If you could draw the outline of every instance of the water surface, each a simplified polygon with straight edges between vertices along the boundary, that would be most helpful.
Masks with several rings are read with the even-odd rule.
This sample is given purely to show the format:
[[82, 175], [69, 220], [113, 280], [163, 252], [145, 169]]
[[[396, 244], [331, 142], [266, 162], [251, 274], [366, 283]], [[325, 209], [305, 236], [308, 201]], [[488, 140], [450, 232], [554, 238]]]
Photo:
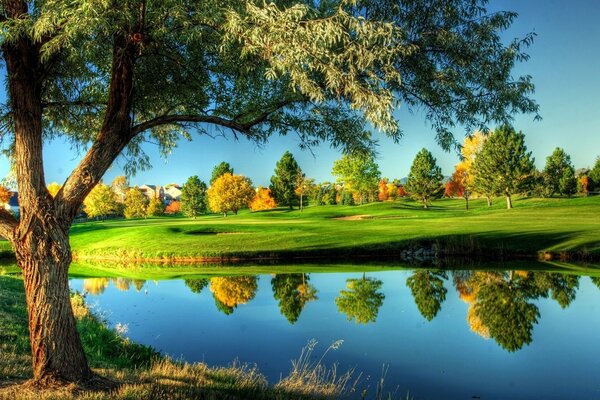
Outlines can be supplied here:
[[226, 365], [235, 359], [256, 364], [272, 383], [290, 370], [291, 362], [310, 339], [319, 341], [318, 356], [334, 341], [343, 340], [342, 347], [328, 353], [325, 362], [338, 362], [342, 370], [355, 367], [363, 373], [362, 385], [372, 389], [386, 367], [385, 384], [387, 389], [403, 395], [409, 392], [414, 399], [539, 399], [600, 398], [600, 347], [596, 344], [600, 325], [600, 279], [557, 272], [529, 271], [451, 271], [416, 270], [357, 273], [331, 273], [214, 277], [203, 279], [150, 281], [107, 278], [71, 279], [71, 288], [88, 293], [88, 302], [107, 319], [111, 326], [126, 325], [128, 338], [149, 345], [166, 354], [192, 362], [202, 361], [212, 365]]

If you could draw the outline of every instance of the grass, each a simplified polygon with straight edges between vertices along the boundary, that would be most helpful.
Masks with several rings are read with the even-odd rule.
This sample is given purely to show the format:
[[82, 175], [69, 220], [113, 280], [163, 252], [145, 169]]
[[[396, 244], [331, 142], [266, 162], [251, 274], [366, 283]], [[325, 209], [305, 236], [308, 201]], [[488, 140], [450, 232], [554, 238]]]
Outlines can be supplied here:
[[117, 220], [79, 224], [72, 227], [71, 242], [75, 256], [79, 259], [143, 260], [179, 262], [215, 261], [235, 259], [283, 259], [297, 257], [319, 257], [398, 254], [404, 249], [437, 243], [441, 250], [452, 255], [474, 255], [536, 256], [539, 252], [566, 253], [584, 258], [597, 258], [600, 254], [600, 197], [567, 199], [516, 199], [512, 210], [503, 209], [504, 203], [499, 201], [489, 210], [484, 200], [471, 200], [471, 210], [464, 210], [464, 202], [457, 200], [439, 200], [428, 211], [409, 200], [353, 206], [331, 206], [309, 207], [304, 212], [280, 210], [252, 213], [247, 211], [225, 218], [215, 215], [208, 215], [196, 219], [165, 217], [140, 220]]
[[[355, 390], [351, 380], [351, 371], [337, 376], [335, 368], [324, 367], [321, 359], [315, 363], [309, 360], [315, 346], [311, 343], [302, 353], [289, 375], [273, 386], [269, 386], [266, 379], [255, 366], [236, 363], [222, 367], [209, 367], [201, 362], [192, 364], [174, 361], [157, 353], [151, 348], [134, 343], [107, 328], [101, 319], [91, 313], [82, 296], [78, 294], [72, 295], [72, 304], [82, 342], [91, 366], [98, 374], [120, 384], [117, 388], [110, 391], [90, 391], [76, 385], [39, 391], [20, 384], [31, 376], [27, 321], [23, 284], [20, 278], [0, 275], [0, 399], [24, 400], [77, 399], [99, 400], [104, 399], [118, 400], [135, 399], [248, 399], [281, 400], [288, 399], [337, 398]], [[374, 398], [383, 399], [378, 391]]]

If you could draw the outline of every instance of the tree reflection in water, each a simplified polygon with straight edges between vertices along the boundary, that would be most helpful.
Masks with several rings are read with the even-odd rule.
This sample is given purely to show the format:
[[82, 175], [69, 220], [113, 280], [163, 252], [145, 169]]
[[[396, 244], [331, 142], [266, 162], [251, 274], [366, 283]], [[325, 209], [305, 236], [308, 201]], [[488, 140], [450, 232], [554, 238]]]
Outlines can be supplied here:
[[338, 310], [346, 315], [349, 321], [355, 320], [356, 324], [365, 324], [376, 321], [377, 315], [385, 297], [382, 293], [378, 292], [382, 285], [382, 281], [374, 278], [366, 278], [364, 273], [362, 279], [347, 279], [347, 290], [341, 290], [339, 295], [335, 300]]
[[271, 283], [274, 296], [278, 303], [281, 314], [292, 324], [297, 321], [303, 309], [307, 302], [313, 301], [319, 299], [316, 295], [317, 291], [316, 288], [308, 283], [310, 278], [307, 274], [301, 273], [299, 274], [277, 274], [272, 278]]

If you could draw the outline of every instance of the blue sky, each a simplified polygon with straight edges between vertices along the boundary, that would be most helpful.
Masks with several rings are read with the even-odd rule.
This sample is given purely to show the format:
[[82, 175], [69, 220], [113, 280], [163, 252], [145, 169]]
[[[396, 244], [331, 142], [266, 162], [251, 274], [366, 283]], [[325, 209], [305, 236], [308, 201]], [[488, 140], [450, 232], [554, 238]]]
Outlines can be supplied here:
[[[489, 5], [490, 10], [515, 10], [520, 15], [506, 35], [507, 40], [534, 31], [538, 36], [529, 51], [531, 59], [514, 70], [515, 75], [530, 74], [537, 88], [534, 97], [539, 104], [542, 121], [534, 121], [532, 115], [517, 115], [514, 126], [525, 133], [527, 146], [533, 153], [538, 167], [543, 167], [546, 158], [556, 146], [564, 148], [577, 168], [590, 167], [600, 152], [600, 37], [600, 3], [593, 0], [579, 0], [571, 2], [560, 0], [492, 0]], [[313, 150], [314, 155], [298, 148], [298, 141], [293, 137], [274, 137], [267, 145], [260, 147], [243, 139], [236, 141], [231, 137], [214, 139], [195, 136], [192, 142], [183, 141], [167, 159], [161, 158], [155, 146], [149, 144], [144, 148], [150, 156], [153, 168], [139, 173], [130, 179], [132, 184], [164, 184], [173, 182], [182, 183], [191, 175], [197, 175], [207, 182], [214, 165], [224, 160], [229, 162], [236, 172], [250, 177], [256, 185], [267, 185], [276, 162], [287, 149], [292, 152], [307, 175], [321, 181], [332, 180], [331, 167], [340, 154], [325, 144]], [[377, 132], [374, 136], [380, 140], [378, 164], [384, 177], [399, 178], [407, 175], [414, 156], [421, 148], [426, 147], [434, 154], [445, 175], [450, 175], [459, 157], [453, 152], [445, 152], [435, 143], [434, 134], [420, 113], [411, 114], [401, 108], [398, 112], [404, 137], [397, 145]], [[67, 144], [60, 140], [47, 144], [45, 152], [46, 181], [62, 183], [77, 163], [81, 155], [71, 152]], [[109, 182], [122, 172], [118, 162], [105, 174], [105, 181]], [[5, 176], [8, 170], [8, 162], [3, 157], [0, 161], [0, 175]], [[464, 134], [458, 128], [457, 136]]]

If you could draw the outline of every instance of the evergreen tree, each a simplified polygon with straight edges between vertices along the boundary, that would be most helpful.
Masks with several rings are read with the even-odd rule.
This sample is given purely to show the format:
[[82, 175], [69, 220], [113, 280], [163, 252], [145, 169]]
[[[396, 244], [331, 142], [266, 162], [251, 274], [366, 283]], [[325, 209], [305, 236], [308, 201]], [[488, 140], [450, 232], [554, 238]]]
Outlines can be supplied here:
[[428, 208], [429, 199], [442, 197], [443, 189], [442, 182], [443, 176], [440, 167], [436, 165], [436, 160], [429, 151], [424, 148], [416, 155], [411, 168], [406, 186], [408, 192], [415, 200], [423, 202], [424, 208]]
[[270, 188], [278, 204], [288, 206], [290, 210], [292, 209], [297, 197], [296, 192], [298, 177], [301, 173], [301, 170], [293, 156], [289, 151], [286, 151], [281, 158], [276, 164], [275, 173], [271, 178], [271, 183]]
[[589, 171], [588, 176], [589, 182], [588, 180], [588, 185], [589, 191], [600, 191], [600, 158], [599, 156], [596, 160], [594, 167]]
[[535, 170], [531, 153], [527, 151], [524, 141], [525, 135], [521, 132], [516, 132], [511, 126], [505, 125], [492, 133], [484, 144], [474, 163], [474, 183], [477, 191], [482, 193], [491, 192], [495, 194], [503, 193], [506, 197], [508, 210], [512, 208], [512, 201], [511, 196], [516, 193], [521, 193], [527, 190], [531, 185], [531, 178], [534, 174]]
[[222, 162], [215, 166], [213, 169], [210, 180], [210, 185], [212, 186], [215, 180], [221, 176], [226, 173], [232, 174], [233, 176], [234, 171], [233, 169], [228, 162], [222, 161]]
[[198, 176], [190, 176], [182, 188], [181, 193], [181, 211], [187, 216], [195, 218], [199, 215], [206, 213], [207, 207], [207, 185], [199, 179]]
[[565, 153], [563, 149], [557, 147], [550, 156], [547, 157], [545, 167], [543, 173], [543, 181], [544, 186], [543, 194], [549, 197], [556, 193], [569, 196], [576, 193], [577, 182], [575, 176], [575, 172], [570, 160], [570, 156]]

